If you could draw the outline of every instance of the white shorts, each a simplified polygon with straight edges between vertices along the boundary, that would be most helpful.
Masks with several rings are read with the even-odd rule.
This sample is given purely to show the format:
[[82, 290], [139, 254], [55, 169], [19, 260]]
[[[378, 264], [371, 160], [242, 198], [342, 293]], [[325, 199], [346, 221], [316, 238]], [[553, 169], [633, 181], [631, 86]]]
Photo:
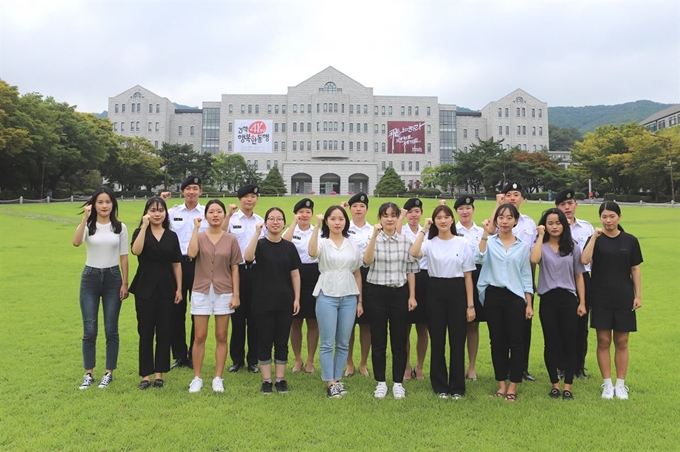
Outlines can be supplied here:
[[211, 283], [208, 295], [207, 294], [196, 292], [192, 292], [191, 296], [190, 311], [190, 315], [204, 315], [208, 316], [213, 315], [226, 315], [234, 313], [234, 309], [229, 307], [233, 294], [216, 294], [214, 291], [214, 287]]

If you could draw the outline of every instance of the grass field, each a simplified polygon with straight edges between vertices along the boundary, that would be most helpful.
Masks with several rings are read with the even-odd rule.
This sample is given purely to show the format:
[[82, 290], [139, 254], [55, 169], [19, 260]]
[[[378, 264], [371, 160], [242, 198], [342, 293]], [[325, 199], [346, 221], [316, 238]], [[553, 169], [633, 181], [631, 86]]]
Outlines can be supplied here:
[[[478, 381], [469, 383], [467, 396], [458, 402], [436, 399], [427, 380], [405, 382], [409, 397], [402, 401], [372, 399], [373, 380], [358, 375], [345, 380], [349, 394], [342, 399], [327, 400], [316, 359], [316, 373], [288, 375], [290, 395], [259, 396], [259, 374], [225, 374], [225, 394], [215, 395], [207, 384], [202, 393], [189, 395], [186, 388], [193, 374], [186, 368], [167, 373], [165, 389], [141, 392], [137, 388], [137, 332], [133, 297], [124, 302], [120, 320], [121, 352], [113, 384], [105, 390], [78, 391], [82, 375], [81, 341], [82, 329], [78, 300], [79, 275], [85, 260], [84, 249], [70, 246], [77, 220], [78, 204], [0, 205], [0, 279], [2, 290], [0, 305], [0, 449], [5, 450], [348, 450], [529, 450], [534, 451], [613, 450], [680, 450], [680, 390], [674, 378], [680, 374], [680, 325], [676, 298], [680, 290], [680, 209], [623, 207], [622, 227], [639, 238], [645, 261], [642, 265], [643, 307], [638, 313], [639, 332], [630, 336], [631, 361], [626, 385], [632, 388], [628, 402], [602, 400], [592, 331], [586, 365], [592, 379], [574, 382], [574, 402], [555, 401], [546, 396], [550, 388], [542, 357], [542, 335], [538, 318], [534, 323], [530, 368], [538, 381], [520, 385], [518, 402], [511, 405], [487, 396], [495, 390], [485, 325], [480, 328], [482, 334], [478, 364]], [[132, 233], [142, 215], [143, 201], [120, 203], [120, 216]], [[277, 204], [289, 214], [297, 198], [262, 198], [256, 211], [260, 213]], [[214, 356], [209, 338], [203, 374], [208, 383], [214, 372]], [[101, 321], [95, 377], [101, 378], [104, 355], [103, 325]], [[580, 205], [577, 216], [597, 224], [597, 206]], [[550, 204], [529, 203], [521, 210], [536, 219]], [[491, 201], [477, 203], [478, 222], [493, 209]], [[343, 199], [317, 198], [317, 213]], [[379, 200], [371, 199], [368, 217], [374, 223]], [[437, 201], [425, 200], [425, 212], [431, 212]], [[134, 256], [131, 261], [131, 279], [137, 266]]]

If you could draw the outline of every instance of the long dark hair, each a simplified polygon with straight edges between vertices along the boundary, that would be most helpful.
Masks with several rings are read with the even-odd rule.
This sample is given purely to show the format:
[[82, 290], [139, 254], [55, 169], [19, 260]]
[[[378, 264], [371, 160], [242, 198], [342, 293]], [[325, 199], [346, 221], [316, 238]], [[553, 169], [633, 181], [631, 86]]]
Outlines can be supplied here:
[[455, 236], [457, 233], [455, 223], [455, 217], [452, 210], [449, 206], [445, 205], [439, 205], [433, 210], [432, 217], [432, 224], [429, 229], [428, 234], [428, 239], [430, 240], [437, 236], [438, 236], [438, 228], [435, 223], [435, 219], [439, 213], [443, 212], [447, 215], [452, 217], [452, 223], [450, 229], [451, 233]]
[[212, 204], [216, 204], [221, 207], [226, 216], [226, 212], [227, 214], [226, 208], [224, 204], [221, 200], [217, 199], [212, 199], [206, 203], [204, 214], [207, 219], [207, 213], [209, 209], [209, 208]]
[[494, 215], [493, 221], [495, 226], [498, 227], [497, 220], [504, 210], [508, 209], [515, 220], [519, 220], [520, 214], [517, 208], [511, 204], [507, 203], [499, 206], [496, 211]]
[[[599, 215], [601, 216], [604, 210], [612, 211], [613, 212], [617, 214], [617, 216], [621, 217], [621, 211], [620, 207], [616, 202], [610, 201], [605, 201], [600, 205], [599, 210]], [[622, 228], [620, 224], [617, 224], [617, 229], [622, 232], [625, 232], [623, 228]]]
[[120, 234], [122, 230], [122, 223], [117, 219], [118, 207], [116, 198], [113, 192], [109, 187], [102, 186], [97, 188], [88, 200], [80, 207], [84, 207], [88, 205], [92, 206], [90, 214], [87, 220], [88, 235], [90, 236], [94, 235], [96, 231], [97, 213], [95, 205], [97, 199], [99, 195], [104, 194], [108, 195], [110, 198], [112, 203], [112, 207], [110, 215], [110, 221], [112, 229], [115, 234]]
[[[164, 219], [162, 223], [162, 228], [169, 230], [170, 228], [169, 217], [167, 209], [167, 205], [163, 199], [159, 197], [153, 197], [148, 199], [145, 206], [143, 215], [146, 215], [151, 208], [155, 205], [160, 205], [164, 210], [166, 214]], [[141, 226], [144, 220], [140, 220], [139, 228]]]
[[349, 230], [350, 222], [348, 215], [343, 207], [336, 205], [331, 205], [326, 211], [324, 215], [324, 219], [321, 228], [322, 232], [321, 237], [324, 238], [329, 238], [329, 228], [326, 222], [332, 213], [336, 210], [341, 211], [345, 219], [345, 225], [342, 231], [342, 236], [346, 238], [349, 237], [348, 230]]
[[[548, 215], [554, 214], [558, 216], [558, 219], [562, 226], [563, 230], [559, 237], [558, 246], [560, 256], [567, 256], [573, 253], [574, 242], [572, 238], [571, 231], [568, 221], [565, 214], [557, 208], [551, 208], [543, 212], [541, 219], [539, 221], [539, 225], [546, 227], [547, 219]], [[549, 234], [545, 234], [542, 243], [548, 242], [550, 238]]]

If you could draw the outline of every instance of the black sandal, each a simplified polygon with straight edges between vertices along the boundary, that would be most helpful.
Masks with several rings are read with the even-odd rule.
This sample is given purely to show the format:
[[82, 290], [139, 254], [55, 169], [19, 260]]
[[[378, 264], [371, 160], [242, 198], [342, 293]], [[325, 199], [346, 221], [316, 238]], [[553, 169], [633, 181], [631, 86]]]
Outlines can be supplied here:
[[491, 393], [490, 397], [495, 398], [504, 398], [506, 395], [507, 394], [499, 391], [492, 394]]
[[[560, 390], [556, 388], [552, 388], [550, 392], [549, 391], [549, 396], [554, 399], [556, 399], [560, 398], [561, 394], [560, 395]], [[565, 391], [565, 393], [567, 392], [569, 391]]]
[[164, 380], [159, 378], [154, 380], [153, 386], [157, 388], [163, 388], [164, 386]]
[[142, 380], [139, 385], [138, 388], [141, 390], [145, 390], [151, 387], [151, 382], [148, 380]]
[[516, 394], [506, 394], [505, 397], [505, 401], [508, 402], [514, 402], [518, 399], [517, 398]]
[[570, 390], [565, 390], [564, 392], [563, 390], [562, 396], [563, 400], [572, 400], [574, 399], [573, 394]]

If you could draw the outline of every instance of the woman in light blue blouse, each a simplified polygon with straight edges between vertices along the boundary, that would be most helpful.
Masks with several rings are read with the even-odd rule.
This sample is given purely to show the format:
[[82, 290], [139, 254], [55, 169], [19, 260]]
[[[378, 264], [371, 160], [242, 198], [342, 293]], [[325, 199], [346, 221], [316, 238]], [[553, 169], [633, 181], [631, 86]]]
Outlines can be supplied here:
[[[521, 382], [524, 357], [523, 328], [525, 319], [533, 318], [532, 298], [533, 289], [530, 259], [530, 246], [515, 237], [512, 232], [519, 218], [519, 212], [512, 204], [502, 204], [496, 211], [492, 221], [488, 220], [483, 221], [484, 230], [476, 257], [476, 263], [483, 264], [478, 283], [478, 287], [480, 302], [485, 308], [491, 343], [492, 360], [495, 376], [499, 386], [493, 397], [502, 397], [509, 402], [514, 402], [517, 397], [517, 383]], [[495, 233], [496, 229], [500, 232], [496, 235], [489, 235]], [[505, 383], [508, 378], [511, 384]]]

